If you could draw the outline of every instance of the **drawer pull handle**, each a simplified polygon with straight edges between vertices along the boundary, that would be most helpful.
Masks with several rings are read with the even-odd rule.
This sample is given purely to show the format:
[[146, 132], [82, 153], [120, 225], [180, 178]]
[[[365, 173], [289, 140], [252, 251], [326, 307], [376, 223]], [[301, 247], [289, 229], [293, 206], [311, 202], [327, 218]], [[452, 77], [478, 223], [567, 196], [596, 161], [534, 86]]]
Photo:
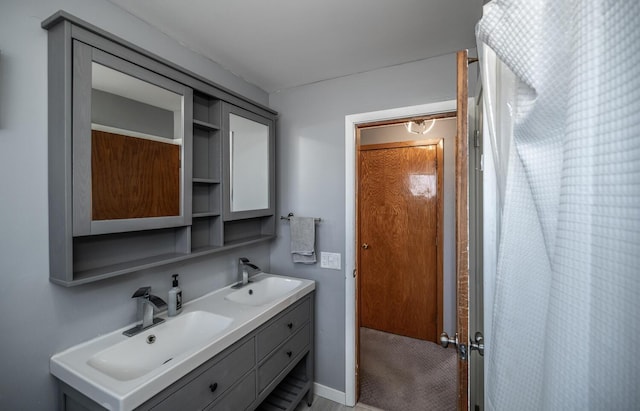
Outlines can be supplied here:
[[214, 383], [209, 386], [210, 390], [212, 393], [215, 392], [218, 386], [218, 384], [216, 383]]
[[293, 353], [291, 352], [293, 351], [287, 351], [286, 353], [289, 358], [291, 357]]
[[293, 323], [291, 322], [290, 321], [287, 325], [288, 328], [291, 329], [293, 328]]

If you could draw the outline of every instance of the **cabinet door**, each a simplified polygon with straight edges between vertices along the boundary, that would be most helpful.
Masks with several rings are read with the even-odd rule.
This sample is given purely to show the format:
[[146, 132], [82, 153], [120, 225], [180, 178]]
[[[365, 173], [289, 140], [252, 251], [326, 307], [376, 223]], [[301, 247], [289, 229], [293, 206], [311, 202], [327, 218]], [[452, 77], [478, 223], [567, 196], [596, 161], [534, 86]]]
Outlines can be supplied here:
[[270, 385], [283, 370], [302, 358], [301, 356], [309, 351], [310, 337], [310, 327], [308, 323], [292, 337], [275, 350], [272, 355], [261, 364], [258, 370], [258, 391], [261, 393], [266, 387]]
[[80, 236], [183, 226], [191, 224], [191, 184], [192, 130], [192, 90], [177, 82], [78, 41], [73, 40], [73, 124], [72, 128], [73, 220], [73, 236]]
[[219, 401], [209, 408], [207, 408], [207, 411], [235, 411], [246, 410], [249, 405], [254, 401], [256, 393], [255, 385], [256, 383], [255, 371], [253, 371], [227, 392]]
[[268, 326], [262, 328], [257, 335], [257, 345], [258, 361], [260, 361], [275, 348], [298, 331], [305, 324], [309, 321], [310, 315], [310, 302], [308, 299], [293, 309], [289, 309], [271, 322]]
[[273, 215], [275, 208], [274, 160], [275, 154], [275, 147], [274, 128], [272, 120], [232, 105], [226, 103], [222, 105], [223, 133], [223, 165], [224, 211], [223, 216], [225, 221]]
[[[159, 411], [163, 410], [170, 411], [182, 409], [187, 410], [202, 409], [216, 400], [228, 390], [238, 390], [233, 387], [238, 385], [237, 381], [255, 366], [255, 349], [254, 340], [250, 339], [214, 365], [210, 367], [163, 401], [151, 409]], [[247, 396], [250, 404], [255, 397], [255, 388], [248, 391], [243, 391], [243, 396]], [[255, 375], [252, 371], [251, 375]]]

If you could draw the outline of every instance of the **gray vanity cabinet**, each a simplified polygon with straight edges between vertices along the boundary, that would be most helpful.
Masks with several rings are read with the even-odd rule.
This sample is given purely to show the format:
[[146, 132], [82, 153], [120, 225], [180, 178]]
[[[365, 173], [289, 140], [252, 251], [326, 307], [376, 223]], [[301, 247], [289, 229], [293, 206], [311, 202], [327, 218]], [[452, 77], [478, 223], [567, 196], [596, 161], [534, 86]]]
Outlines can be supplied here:
[[[73, 286], [181, 261], [275, 238], [275, 111], [245, 98], [77, 18], [61, 11], [42, 22], [42, 27], [48, 30], [49, 184], [49, 209], [50, 281], [65, 286]], [[239, 210], [232, 210], [233, 180], [226, 168], [233, 161], [232, 146], [238, 155], [236, 163], [252, 162], [237, 169], [236, 178]], [[240, 125], [232, 144], [230, 116]], [[250, 173], [254, 164], [262, 164], [261, 172]], [[266, 181], [265, 187], [255, 187], [256, 181]], [[267, 192], [266, 196], [254, 198], [253, 194]], [[255, 156], [257, 146], [263, 153]]]
[[293, 410], [304, 397], [310, 403], [312, 399], [313, 361], [314, 293], [311, 293], [282, 312], [266, 323], [141, 406], [138, 410], [193, 410], [204, 409], [216, 411], [234, 411], [250, 409], [262, 409]]

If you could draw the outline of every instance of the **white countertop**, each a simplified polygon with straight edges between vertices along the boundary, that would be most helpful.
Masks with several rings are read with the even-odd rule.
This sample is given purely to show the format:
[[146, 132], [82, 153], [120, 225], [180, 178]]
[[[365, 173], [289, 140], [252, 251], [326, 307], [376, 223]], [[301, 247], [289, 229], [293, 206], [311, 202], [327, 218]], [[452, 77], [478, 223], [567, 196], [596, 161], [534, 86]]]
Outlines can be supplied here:
[[[225, 330], [202, 347], [179, 355], [170, 362], [163, 365], [138, 378], [123, 381], [112, 378], [89, 365], [87, 361], [95, 354], [120, 342], [129, 339], [121, 333], [136, 324], [131, 324], [110, 333], [80, 344], [52, 356], [50, 360], [50, 372], [59, 379], [109, 410], [130, 410], [140, 405], [164, 389], [237, 341], [273, 317], [278, 313], [315, 289], [315, 281], [290, 277], [302, 283], [283, 296], [265, 305], [255, 306], [240, 304], [226, 300], [225, 296], [236, 290], [229, 286], [212, 292], [197, 299], [184, 304], [181, 314], [175, 317], [167, 318], [166, 314], [158, 316], [167, 320], [166, 324], [186, 313], [197, 311], [205, 311], [231, 318], [232, 322]], [[282, 277], [263, 273], [252, 277], [253, 282], [270, 277]]]

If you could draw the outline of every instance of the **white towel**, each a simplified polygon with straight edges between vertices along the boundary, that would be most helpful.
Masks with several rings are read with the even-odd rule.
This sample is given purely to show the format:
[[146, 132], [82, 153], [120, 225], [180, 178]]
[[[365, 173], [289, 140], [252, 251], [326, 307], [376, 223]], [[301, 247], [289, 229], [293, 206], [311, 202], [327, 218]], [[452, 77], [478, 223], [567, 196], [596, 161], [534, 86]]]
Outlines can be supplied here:
[[315, 220], [311, 217], [290, 217], [291, 249], [292, 258], [294, 263], [312, 264], [316, 264], [315, 241]]

